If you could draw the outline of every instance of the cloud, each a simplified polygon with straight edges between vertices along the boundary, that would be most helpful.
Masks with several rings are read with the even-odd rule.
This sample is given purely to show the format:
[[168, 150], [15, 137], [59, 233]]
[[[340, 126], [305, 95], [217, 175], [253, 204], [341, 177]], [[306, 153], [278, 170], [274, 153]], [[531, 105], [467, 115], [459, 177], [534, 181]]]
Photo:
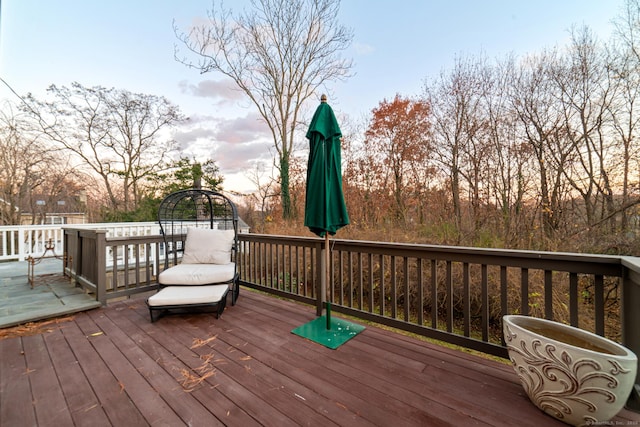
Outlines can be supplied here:
[[204, 115], [195, 116], [174, 133], [174, 139], [178, 142], [180, 151], [182, 155], [204, 161], [210, 159], [215, 161], [223, 175], [242, 173], [250, 169], [252, 164], [257, 161], [262, 162], [269, 161], [272, 157], [271, 148], [273, 144], [271, 135], [268, 128], [256, 113], [250, 113], [245, 116], [233, 118], [220, 118]]
[[271, 134], [266, 124], [261, 119], [259, 115], [255, 113], [249, 113], [247, 116], [230, 119], [226, 119], [218, 123], [218, 131], [216, 135], [218, 140], [234, 143], [251, 142], [259, 139], [270, 138]]
[[357, 55], [366, 56], [373, 53], [376, 49], [374, 47], [368, 44], [359, 42], [355, 42], [353, 45], [354, 50]]
[[271, 157], [270, 150], [271, 144], [266, 141], [261, 141], [241, 145], [233, 144], [222, 144], [216, 151], [216, 163], [224, 173], [230, 174], [235, 173], [243, 173], [249, 171], [256, 162], [270, 161]]
[[209, 114], [199, 114], [195, 113], [197, 114], [192, 114], [188, 116], [187, 120], [184, 124], [188, 126], [191, 125], [202, 123], [206, 123], [211, 122], [216, 120], [216, 119], [213, 115]]
[[233, 81], [229, 79], [223, 80], [204, 80], [196, 84], [192, 84], [185, 80], [180, 81], [178, 85], [182, 93], [199, 97], [215, 99], [219, 100], [222, 102], [230, 102], [244, 99], [245, 95], [242, 91], [238, 89]]

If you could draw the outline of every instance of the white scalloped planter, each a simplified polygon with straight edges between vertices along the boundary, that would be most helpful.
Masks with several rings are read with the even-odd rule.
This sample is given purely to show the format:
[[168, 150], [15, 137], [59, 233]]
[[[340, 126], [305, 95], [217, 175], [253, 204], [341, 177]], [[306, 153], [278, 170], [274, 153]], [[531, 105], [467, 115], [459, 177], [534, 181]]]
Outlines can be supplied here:
[[534, 404], [544, 412], [568, 424], [576, 426], [592, 425], [610, 420], [624, 407], [635, 381], [638, 362], [636, 355], [626, 348], [610, 340], [589, 332], [553, 321], [525, 316], [509, 315], [503, 317], [503, 331], [510, 359], [526, 393]]

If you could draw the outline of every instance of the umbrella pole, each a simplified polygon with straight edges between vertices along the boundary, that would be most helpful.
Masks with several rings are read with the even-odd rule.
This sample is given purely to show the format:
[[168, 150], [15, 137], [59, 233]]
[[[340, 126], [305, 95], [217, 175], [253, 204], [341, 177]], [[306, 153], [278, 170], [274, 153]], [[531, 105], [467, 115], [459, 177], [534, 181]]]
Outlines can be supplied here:
[[325, 268], [326, 270], [325, 275], [326, 281], [325, 285], [326, 291], [326, 328], [327, 330], [331, 329], [331, 293], [330, 289], [331, 285], [330, 272], [331, 271], [330, 264], [330, 256], [329, 235], [328, 231], [325, 235]]

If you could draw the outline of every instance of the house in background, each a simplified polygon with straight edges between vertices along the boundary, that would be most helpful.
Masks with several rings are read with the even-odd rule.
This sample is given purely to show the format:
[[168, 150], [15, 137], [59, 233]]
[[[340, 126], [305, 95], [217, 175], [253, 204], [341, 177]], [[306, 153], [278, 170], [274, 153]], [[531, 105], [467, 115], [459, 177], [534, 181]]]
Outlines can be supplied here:
[[20, 225], [52, 225], [75, 224], [83, 224], [87, 222], [86, 201], [86, 197], [81, 196], [66, 196], [53, 199], [42, 196], [34, 195], [32, 206], [21, 206]]

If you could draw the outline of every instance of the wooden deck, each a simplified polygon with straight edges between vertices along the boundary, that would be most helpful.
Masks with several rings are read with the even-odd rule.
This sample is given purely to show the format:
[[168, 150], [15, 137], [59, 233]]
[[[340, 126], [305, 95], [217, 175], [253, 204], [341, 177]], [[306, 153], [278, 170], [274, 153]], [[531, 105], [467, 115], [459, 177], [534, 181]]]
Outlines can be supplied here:
[[[292, 329], [314, 319], [314, 308], [243, 290], [236, 306], [229, 306], [219, 320], [208, 314], [163, 317], [152, 325], [142, 298], [115, 303], [37, 327], [19, 329], [16, 337], [5, 329], [0, 344], [0, 426], [162, 426], [197, 425], [346, 426], [564, 426], [535, 408], [523, 393], [511, 366], [367, 325], [366, 330], [334, 351], [290, 333]], [[625, 410], [613, 421], [619, 425], [640, 425], [640, 415]]]

